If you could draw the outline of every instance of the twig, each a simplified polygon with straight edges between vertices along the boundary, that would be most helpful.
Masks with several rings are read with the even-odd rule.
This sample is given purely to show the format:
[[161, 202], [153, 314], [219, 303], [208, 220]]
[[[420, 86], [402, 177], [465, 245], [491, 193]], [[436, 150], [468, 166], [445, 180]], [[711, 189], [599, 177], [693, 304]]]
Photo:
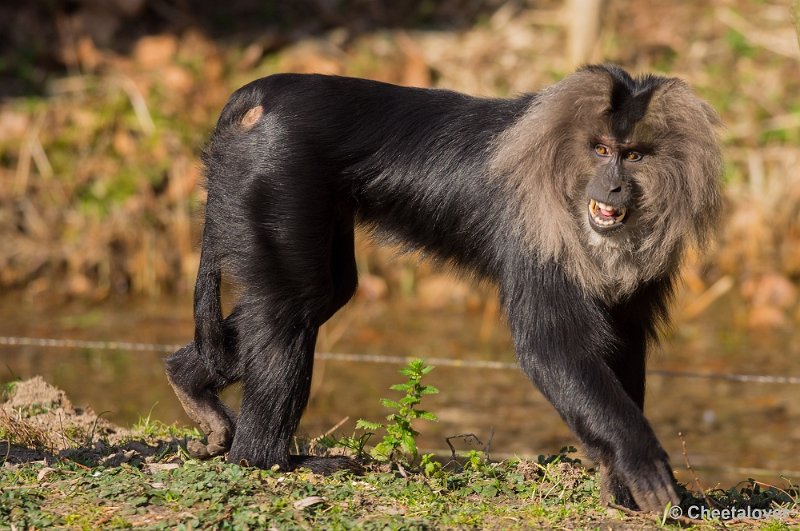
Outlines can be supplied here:
[[734, 279], [729, 275], [725, 275], [718, 280], [684, 309], [682, 317], [688, 320], [693, 318], [705, 311], [710, 305], [721, 297], [730, 290], [734, 285]]
[[789, 499], [793, 499], [794, 497], [785, 490], [778, 487], [777, 486], [751, 479], [750, 482], [761, 486], [771, 488], [785, 494]]
[[[88, 444], [90, 446], [92, 445], [96, 428], [99, 420], [100, 420], [101, 416], [112, 412], [107, 410], [103, 411], [96, 416], [94, 421], [93, 424]], [[152, 412], [152, 407], [151, 410]]]
[[31, 155], [41, 176], [45, 179], [50, 180], [54, 175], [54, 171], [45, 151], [38, 136], [33, 136], [31, 140]]
[[704, 499], [709, 507], [722, 507], [715, 502], [707, 495], [705, 490], [701, 484], [698, 476], [692, 467], [689, 460], [686, 446], [686, 442], [682, 432], [677, 432], [682, 445], [682, 452], [687, 470], [689, 470], [693, 476], [695, 484], [700, 491]]
[[324, 437], [329, 435], [335, 431], [345, 423], [350, 420], [350, 416], [346, 416], [331, 428], [324, 433], [321, 437]]
[[618, 510], [628, 516], [640, 517], [648, 515], [647, 513], [643, 513], [615, 503], [609, 502], [607, 507]]
[[403, 467], [402, 463], [398, 462], [397, 463], [398, 471], [403, 478], [407, 480], [408, 479], [408, 475], [407, 471]]
[[118, 77], [117, 82], [118, 86], [125, 92], [128, 97], [141, 128], [145, 134], [150, 135], [155, 131], [155, 125], [146, 103], [145, 99], [132, 79], [125, 77]]
[[[60, 434], [62, 438], [62, 442], [66, 449], [68, 446], [67, 439], [68, 439], [75, 444], [79, 444], [78, 442], [71, 439], [71, 438], [66, 436], [63, 424], [63, 419], [60, 410], [58, 416], [60, 428]], [[54, 454], [55, 448], [52, 448]]]
[[351, 418], [347, 416], [342, 419], [336, 424], [328, 430], [322, 434], [318, 436], [313, 438], [309, 443], [309, 454], [313, 453], [316, 448], [316, 444], [323, 438], [328, 436], [334, 432]]
[[[39, 154], [36, 146], [37, 142], [40, 150], [42, 145], [38, 140], [38, 135], [44, 123], [45, 117], [45, 112], [38, 112], [36, 116], [25, 140], [22, 144], [19, 153], [15, 176], [14, 191], [24, 197], [30, 177], [31, 162], [35, 162], [41, 174], [43, 169], [46, 173], [48, 166], [52, 175], [52, 167], [48, 163], [39, 168]], [[48, 175], [43, 174], [43, 177], [48, 177]]]
[[7, 446], [6, 452], [2, 462], [3, 462], [4, 465], [8, 460], [10, 456], [11, 443], [11, 439], [5, 439]]
[[467, 433], [446, 437], [445, 439], [451, 451], [453, 461], [457, 458], [455, 449], [451, 442], [450, 443], [451, 439], [462, 439], [466, 442], [471, 438], [475, 440], [478, 445], [484, 445], [476, 435], [472, 433]]
[[495, 429], [493, 425], [490, 428], [490, 435], [488, 440], [483, 450], [485, 455], [485, 459], [489, 462], [490, 447], [495, 433]]

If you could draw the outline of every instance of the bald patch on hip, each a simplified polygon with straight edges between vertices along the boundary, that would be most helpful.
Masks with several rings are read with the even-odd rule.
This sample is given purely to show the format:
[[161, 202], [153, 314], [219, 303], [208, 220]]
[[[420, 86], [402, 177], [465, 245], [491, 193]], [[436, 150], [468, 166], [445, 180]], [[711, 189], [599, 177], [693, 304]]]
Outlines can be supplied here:
[[242, 127], [246, 130], [251, 129], [262, 116], [264, 111], [263, 107], [260, 105], [250, 109], [246, 112], [242, 118], [240, 123]]

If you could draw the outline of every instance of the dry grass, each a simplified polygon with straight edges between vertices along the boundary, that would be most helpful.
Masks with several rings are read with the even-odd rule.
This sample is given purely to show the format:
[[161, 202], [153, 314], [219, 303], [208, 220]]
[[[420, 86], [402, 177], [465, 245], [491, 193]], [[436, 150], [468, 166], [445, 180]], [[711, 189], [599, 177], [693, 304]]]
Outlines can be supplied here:
[[13, 415], [5, 410], [0, 410], [0, 439], [10, 444], [35, 449], [50, 449], [54, 448], [50, 436], [46, 430], [29, 422], [17, 415]]
[[[29, 296], [52, 295], [104, 298], [116, 294], [176, 292], [190, 290], [197, 263], [195, 244], [202, 195], [197, 154], [229, 92], [250, 79], [278, 71], [310, 71], [361, 76], [414, 85], [445, 87], [483, 95], [506, 95], [538, 89], [568, 73], [566, 15], [559, 2], [529, 3], [486, 4], [470, 25], [458, 30], [409, 25], [415, 14], [404, 17], [406, 29], [369, 29], [367, 14], [359, 31], [342, 28], [315, 32], [299, 39], [291, 28], [277, 26], [244, 43], [229, 45], [194, 30], [141, 37], [125, 55], [103, 46], [89, 34], [69, 34], [72, 52], [64, 60], [72, 74], [49, 82], [47, 96], [0, 102], [0, 287], [21, 289]], [[723, 278], [735, 279], [731, 286], [745, 297], [766, 277], [783, 279], [772, 285], [781, 300], [778, 317], [760, 319], [772, 322], [793, 315], [797, 305], [791, 287], [800, 276], [800, 178], [796, 170], [800, 157], [800, 53], [786, 6], [780, 3], [719, 0], [697, 4], [662, 1], [644, 4], [609, 1], [591, 60], [614, 60], [635, 71], [656, 70], [684, 77], [721, 112], [725, 121], [728, 214], [715, 255], [691, 263], [690, 291], [701, 294]], [[429, 268], [414, 272], [415, 256], [394, 261], [394, 251], [369, 247], [361, 240], [360, 270], [381, 277], [393, 291], [413, 291], [417, 279], [431, 273]], [[456, 10], [462, 4], [453, 1], [441, 8]]]

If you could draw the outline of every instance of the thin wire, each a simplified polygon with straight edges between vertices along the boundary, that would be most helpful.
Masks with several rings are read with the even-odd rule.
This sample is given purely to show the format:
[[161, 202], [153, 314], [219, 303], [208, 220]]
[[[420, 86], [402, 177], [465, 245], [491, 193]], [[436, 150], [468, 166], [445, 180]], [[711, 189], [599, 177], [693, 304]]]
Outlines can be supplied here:
[[[119, 341], [102, 341], [4, 336], [0, 336], [0, 346], [29, 346], [49, 348], [138, 351], [164, 353], [172, 353], [184, 345], [161, 344]], [[683, 371], [653, 370], [648, 374], [670, 378], [690, 378], [752, 383], [789, 384], [800, 384], [800, 377], [790, 376], [756, 375], [713, 373], [700, 373]], [[360, 363], [393, 364], [403, 365], [415, 357], [337, 353], [315, 353], [316, 359]], [[481, 360], [463, 360], [451, 358], [425, 358], [426, 363], [438, 366], [498, 370], [519, 370], [518, 363]], [[757, 469], [742, 469], [735, 467], [708, 467], [697, 466], [693, 468], [731, 472], [768, 473], [785, 476], [792, 476], [800, 473], [795, 471], [776, 471]], [[501, 455], [493, 451], [493, 456], [497, 457]], [[520, 455], [508, 453], [507, 457]]]
[[[0, 336], [0, 346], [31, 346], [47, 348], [63, 348], [74, 349], [139, 351], [165, 353], [172, 353], [184, 345], [179, 345], [116, 341], [102, 341], [4, 336]], [[728, 381], [746, 383], [781, 384], [800, 385], [800, 376], [790, 376], [726, 373], [698, 372], [666, 370], [650, 370], [648, 375], [670, 378], [685, 378]], [[425, 362], [435, 366], [461, 368], [499, 370], [519, 370], [518, 363], [486, 360], [465, 360], [452, 358], [426, 357]], [[412, 357], [368, 354], [335, 353], [319, 353], [315, 354], [316, 359], [360, 363], [392, 364], [403, 365], [416, 357]]]

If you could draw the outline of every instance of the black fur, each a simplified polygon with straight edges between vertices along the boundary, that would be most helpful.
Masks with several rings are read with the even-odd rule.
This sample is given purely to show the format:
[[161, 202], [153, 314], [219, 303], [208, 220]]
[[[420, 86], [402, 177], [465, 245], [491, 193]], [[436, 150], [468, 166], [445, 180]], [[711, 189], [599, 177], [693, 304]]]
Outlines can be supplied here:
[[644, 116], [654, 90], [664, 83], [666, 78], [655, 76], [646, 76], [633, 79], [627, 72], [615, 66], [589, 67], [592, 68], [602, 68], [611, 74], [613, 82], [610, 110], [611, 116], [611, 131], [617, 139], [624, 139], [629, 136], [633, 128]]
[[[318, 327], [350, 299], [358, 284], [353, 251], [353, 227], [358, 221], [498, 285], [521, 366], [606, 471], [606, 491], [623, 504], [654, 510], [675, 499], [668, 459], [643, 414], [645, 347], [665, 314], [674, 272], [640, 287], [633, 295], [613, 304], [591, 295], [566, 273], [563, 264], [543, 260], [519, 239], [519, 222], [507, 189], [487, 174], [496, 138], [527, 111], [536, 94], [512, 99], [480, 99], [448, 91], [400, 87], [372, 81], [327, 76], [283, 74], [260, 79], [238, 90], [226, 105], [204, 157], [208, 180], [208, 198], [200, 267], [195, 294], [196, 340], [168, 358], [168, 375], [201, 426], [209, 409], [217, 443], [211, 454], [229, 449], [228, 460], [263, 467], [293, 468], [288, 446], [307, 402]], [[623, 134], [643, 115], [652, 85], [640, 86], [623, 72], [608, 69], [615, 79], [613, 102], [616, 126]], [[237, 421], [219, 415], [216, 393], [239, 378], [243, 381], [243, 404]], [[224, 270], [241, 292], [232, 314], [223, 320], [219, 303], [220, 276]], [[302, 465], [324, 472], [341, 465], [305, 457]], [[264, 113], [253, 125], [241, 122], [246, 112], [261, 105]]]

